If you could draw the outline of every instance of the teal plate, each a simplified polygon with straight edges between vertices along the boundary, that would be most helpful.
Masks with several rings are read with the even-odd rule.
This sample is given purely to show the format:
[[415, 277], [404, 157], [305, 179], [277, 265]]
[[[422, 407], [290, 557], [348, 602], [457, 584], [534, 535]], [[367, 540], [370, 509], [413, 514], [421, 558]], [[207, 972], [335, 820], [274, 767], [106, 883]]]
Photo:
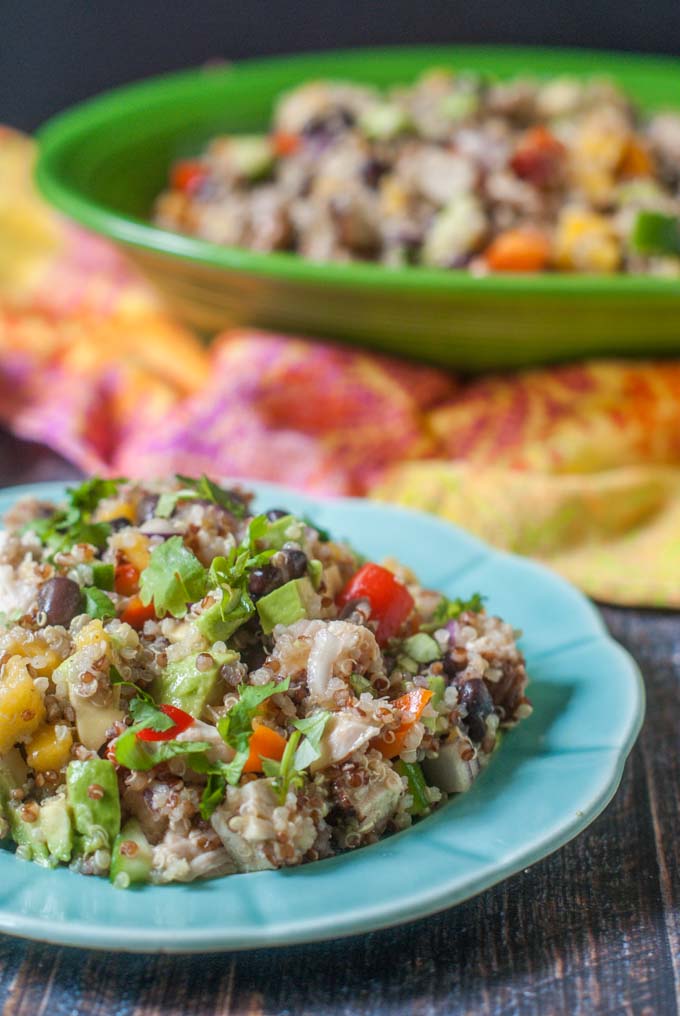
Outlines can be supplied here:
[[425, 68], [443, 64], [503, 78], [529, 73], [542, 77], [607, 75], [619, 83], [646, 110], [680, 106], [680, 64], [677, 59], [602, 52], [509, 47], [429, 46], [329, 52], [251, 61], [172, 74], [121, 88], [60, 114], [41, 129], [37, 182], [45, 196], [64, 213], [120, 244], [161, 291], [178, 317], [209, 334], [233, 325], [250, 325], [319, 337], [342, 339], [448, 366], [477, 370], [596, 355], [676, 353], [680, 350], [680, 280], [645, 276], [599, 276], [557, 273], [476, 277], [465, 271], [412, 267], [392, 268], [367, 262], [317, 264], [290, 252], [262, 253], [220, 245], [153, 227], [149, 218], [155, 197], [164, 189], [172, 160], [199, 152], [207, 139], [220, 133], [266, 130], [277, 95], [295, 85], [316, 78], [339, 78], [383, 86], [412, 82]]
[[[375, 559], [394, 553], [426, 582], [454, 596], [479, 590], [488, 595], [488, 607], [525, 631], [522, 642], [530, 673], [534, 714], [507, 735], [493, 761], [467, 794], [451, 800], [432, 816], [408, 830], [350, 854], [296, 868], [232, 876], [217, 881], [119, 891], [102, 879], [86, 879], [65, 869], [45, 870], [0, 850], [0, 931], [64, 945], [138, 952], [194, 952], [287, 945], [362, 933], [421, 917], [465, 900], [550, 854], [584, 829], [604, 809], [619, 784], [625, 759], [639, 731], [644, 711], [644, 692], [639, 672], [630, 657], [609, 637], [595, 610], [581, 594], [548, 570], [523, 559], [494, 551], [460, 530], [423, 514], [360, 500], [318, 500], [268, 484], [253, 484], [259, 507], [282, 506], [304, 512]], [[20, 493], [59, 498], [64, 485], [42, 484], [0, 492], [0, 511], [5, 511]]]

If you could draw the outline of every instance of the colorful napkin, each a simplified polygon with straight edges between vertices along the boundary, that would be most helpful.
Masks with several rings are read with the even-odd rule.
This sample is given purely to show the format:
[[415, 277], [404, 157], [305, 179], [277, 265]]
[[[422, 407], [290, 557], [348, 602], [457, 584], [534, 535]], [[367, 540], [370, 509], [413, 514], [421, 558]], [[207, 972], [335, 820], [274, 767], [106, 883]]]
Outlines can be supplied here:
[[593, 362], [482, 378], [463, 384], [448, 372], [335, 345], [243, 329], [218, 337], [209, 348], [166, 314], [155, 295], [109, 244], [61, 221], [44, 206], [30, 185], [33, 143], [15, 132], [0, 128], [0, 419], [19, 435], [47, 443], [85, 470], [134, 476], [195, 472], [273, 480], [324, 494], [362, 494], [430, 511], [456, 522], [493, 543], [549, 563], [596, 598], [621, 603], [680, 606], [680, 365], [673, 363]]

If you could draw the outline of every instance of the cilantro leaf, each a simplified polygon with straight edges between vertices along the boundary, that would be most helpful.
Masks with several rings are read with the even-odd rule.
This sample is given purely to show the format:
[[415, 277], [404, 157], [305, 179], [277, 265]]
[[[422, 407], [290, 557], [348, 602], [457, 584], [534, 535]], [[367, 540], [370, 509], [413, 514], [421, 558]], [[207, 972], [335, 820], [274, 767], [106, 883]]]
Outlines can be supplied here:
[[156, 547], [152, 551], [149, 566], [141, 573], [140, 584], [140, 598], [145, 607], [153, 601], [157, 616], [161, 618], [169, 614], [180, 619], [187, 614], [187, 605], [201, 599], [205, 594], [207, 586], [207, 571], [197, 558], [184, 544], [181, 537], [175, 536]]
[[200, 755], [209, 750], [211, 746], [207, 742], [199, 741], [182, 741], [174, 740], [154, 742], [141, 742], [136, 735], [142, 725], [136, 725], [129, 729], [116, 740], [114, 749], [116, 761], [127, 768], [136, 771], [146, 771], [174, 757], [182, 755]]
[[304, 775], [296, 766], [296, 756], [301, 735], [301, 731], [295, 730], [289, 739], [282, 757], [280, 761], [262, 758], [263, 771], [267, 777], [273, 778], [273, 786], [280, 804], [284, 803], [290, 786], [301, 786], [304, 781]]
[[85, 587], [83, 590], [84, 610], [90, 617], [102, 619], [111, 618], [116, 616], [116, 609], [114, 603], [106, 593], [95, 587]]
[[241, 499], [232, 492], [224, 489], [213, 482], [204, 473], [198, 479], [176, 474], [177, 479], [193, 492], [193, 496], [210, 501], [224, 508], [236, 517], [242, 519], [246, 514], [246, 506]]
[[149, 729], [160, 732], [167, 730], [174, 726], [173, 720], [162, 712], [150, 697], [137, 697], [132, 699], [129, 704], [129, 711], [135, 721], [135, 729]]
[[448, 621], [456, 619], [465, 611], [479, 612], [483, 610], [485, 597], [479, 593], [474, 593], [469, 599], [465, 600], [458, 598], [451, 600], [443, 597], [441, 601], [434, 612], [431, 625], [423, 626], [423, 630], [427, 630], [433, 624], [435, 628], [444, 624]]
[[218, 731], [225, 743], [235, 750], [236, 754], [232, 762], [220, 764], [220, 771], [230, 785], [236, 785], [239, 781], [244, 767], [249, 755], [249, 746], [252, 733], [252, 722], [262, 703], [273, 695], [289, 690], [290, 677], [281, 682], [272, 681], [260, 686], [247, 685], [241, 689], [239, 699], [231, 708], [227, 714], [218, 721], [217, 726]]
[[85, 481], [79, 487], [67, 489], [67, 507], [56, 509], [49, 517], [35, 519], [25, 525], [22, 531], [34, 531], [43, 544], [48, 546], [53, 555], [69, 549], [79, 543], [87, 543], [99, 548], [104, 547], [112, 530], [108, 523], [91, 523], [91, 516], [102, 499], [114, 495], [122, 479], [103, 479], [94, 477]]
[[304, 739], [295, 753], [294, 763], [296, 770], [304, 770], [321, 755], [321, 742], [326, 726], [331, 714], [328, 710], [319, 710], [307, 718], [293, 721], [293, 726], [304, 735]]
[[211, 772], [208, 777], [202, 796], [200, 804], [200, 813], [202, 818], [207, 821], [221, 803], [225, 795], [226, 787], [226, 780], [219, 772]]

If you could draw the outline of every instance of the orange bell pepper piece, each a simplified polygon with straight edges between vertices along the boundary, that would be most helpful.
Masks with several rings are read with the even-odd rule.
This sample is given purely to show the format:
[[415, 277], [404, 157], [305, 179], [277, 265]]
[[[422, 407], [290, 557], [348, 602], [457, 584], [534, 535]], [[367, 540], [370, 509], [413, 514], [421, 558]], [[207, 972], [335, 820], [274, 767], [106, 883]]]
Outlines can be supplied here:
[[132, 596], [137, 593], [139, 586], [139, 570], [132, 564], [127, 563], [118, 565], [115, 570], [114, 577], [114, 590], [121, 595], [128, 596]]
[[120, 616], [120, 620], [128, 624], [137, 630], [141, 629], [147, 620], [155, 619], [156, 617], [153, 602], [145, 606], [139, 597], [135, 596], [129, 602]]
[[485, 252], [485, 259], [490, 269], [500, 272], [538, 272], [546, 268], [550, 258], [551, 250], [548, 238], [538, 229], [526, 227], [508, 230], [498, 235]]
[[250, 773], [263, 772], [262, 758], [280, 761], [283, 756], [287, 742], [285, 738], [276, 731], [261, 722], [255, 726], [249, 742], [249, 756], [243, 768], [243, 773]]
[[386, 759], [391, 759], [399, 755], [403, 749], [406, 738], [410, 730], [420, 717], [422, 713], [433, 694], [431, 690], [423, 688], [416, 688], [392, 702], [392, 705], [400, 709], [403, 715], [402, 722], [394, 733], [394, 740], [388, 740], [382, 735], [371, 742], [372, 746], [378, 749]]

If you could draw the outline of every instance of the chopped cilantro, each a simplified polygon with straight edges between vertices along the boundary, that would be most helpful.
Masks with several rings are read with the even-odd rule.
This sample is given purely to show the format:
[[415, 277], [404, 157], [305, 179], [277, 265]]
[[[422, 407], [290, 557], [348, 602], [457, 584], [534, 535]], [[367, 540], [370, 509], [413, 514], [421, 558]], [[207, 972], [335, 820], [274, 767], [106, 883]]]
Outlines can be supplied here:
[[295, 754], [294, 762], [296, 770], [304, 770], [321, 755], [321, 740], [331, 713], [326, 710], [319, 710], [312, 715], [304, 719], [296, 720], [292, 723], [296, 729], [305, 736]]
[[206, 593], [208, 572], [197, 558], [184, 544], [181, 537], [175, 536], [156, 547], [152, 551], [149, 566], [141, 573], [140, 584], [140, 599], [146, 607], [153, 601], [157, 616], [162, 618], [169, 614], [180, 619], [186, 615], [188, 604], [201, 599]]
[[159, 499], [156, 511], [157, 517], [170, 517], [179, 501], [195, 499], [207, 500], [224, 508], [238, 518], [244, 518], [246, 513], [246, 505], [231, 492], [220, 487], [212, 481], [204, 474], [198, 479], [177, 474], [175, 478], [185, 486], [180, 490], [163, 494]]
[[353, 673], [350, 677], [350, 684], [357, 697], [366, 692], [375, 697], [375, 691], [372, 684], [368, 678], [358, 673]]
[[302, 735], [297, 729], [288, 740], [284, 753], [280, 761], [262, 758], [263, 771], [267, 777], [273, 778], [273, 786], [280, 804], [284, 803], [290, 786], [297, 787], [301, 786], [304, 780], [304, 775], [296, 766], [295, 761], [299, 742]]
[[174, 757], [181, 755], [202, 755], [211, 748], [207, 742], [199, 741], [181, 741], [175, 740], [152, 742], [142, 742], [136, 736], [139, 729], [146, 725], [140, 723], [130, 728], [115, 741], [115, 756], [118, 763], [132, 770], [139, 771], [146, 771]]
[[87, 587], [83, 589], [84, 612], [93, 618], [98, 618], [103, 620], [107, 618], [112, 618], [116, 616], [116, 608], [113, 602], [107, 594], [100, 589], [94, 587]]
[[451, 620], [458, 618], [464, 611], [481, 612], [484, 608], [484, 603], [485, 597], [479, 593], [474, 593], [469, 599], [465, 600], [458, 598], [454, 600], [448, 600], [444, 596], [435, 611], [433, 617], [433, 621], [436, 626], [440, 626]]
[[100, 562], [96, 561], [91, 565], [92, 571], [92, 577], [93, 585], [102, 590], [111, 591], [114, 589], [114, 565], [109, 563]]
[[113, 496], [122, 480], [118, 479], [103, 479], [95, 477], [85, 481], [80, 487], [67, 489], [67, 507], [58, 509], [46, 518], [38, 518], [25, 525], [22, 531], [33, 531], [50, 550], [52, 555], [67, 550], [80, 543], [90, 544], [98, 548], [104, 547], [111, 532], [111, 527], [107, 522], [97, 523], [91, 521], [91, 516], [103, 498]]

